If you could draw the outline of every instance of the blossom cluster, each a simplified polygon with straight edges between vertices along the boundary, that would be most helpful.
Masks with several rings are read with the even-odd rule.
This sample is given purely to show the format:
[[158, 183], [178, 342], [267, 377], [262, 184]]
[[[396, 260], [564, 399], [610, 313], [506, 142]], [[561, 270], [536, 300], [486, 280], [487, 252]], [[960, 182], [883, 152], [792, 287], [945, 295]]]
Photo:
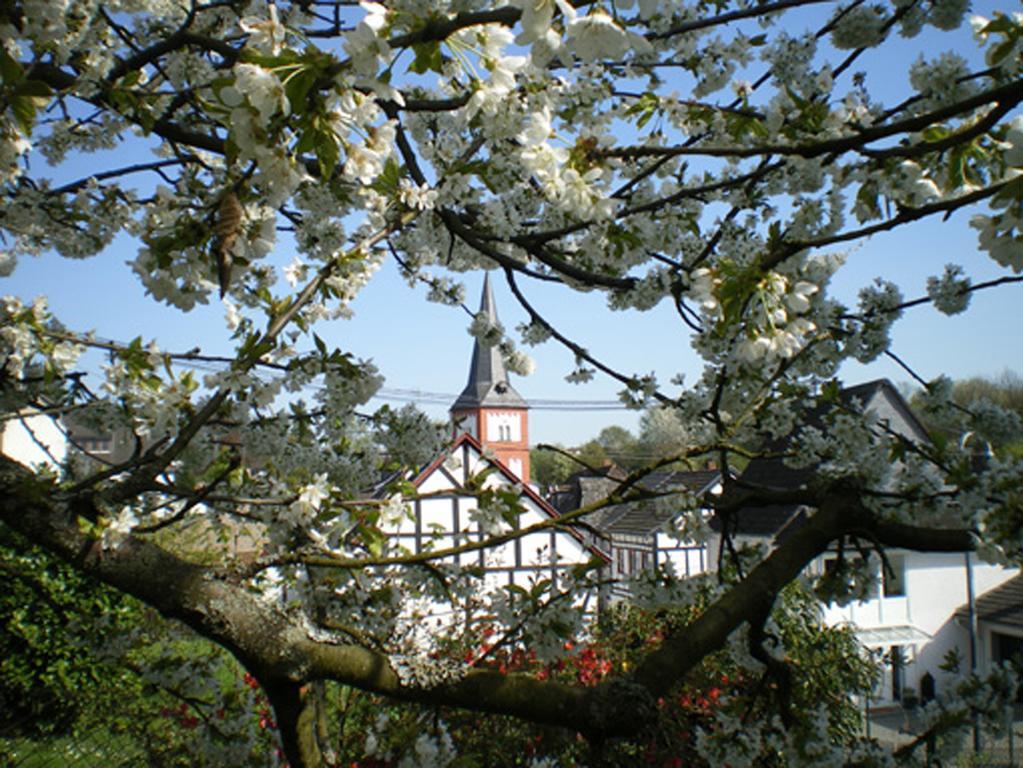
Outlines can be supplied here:
[[[594, 582], [554, 563], [551, 577], [509, 590], [450, 559], [398, 568], [411, 555], [392, 530], [409, 524], [407, 472], [436, 456], [446, 431], [413, 409], [370, 408], [383, 380], [376, 368], [324, 343], [316, 326], [351, 314], [360, 293], [390, 253], [412, 284], [426, 283], [430, 299], [457, 306], [464, 288], [446, 274], [496, 268], [570, 289], [603, 291], [611, 310], [646, 311], [671, 302], [705, 368], [674, 396], [649, 367], [617, 374], [627, 407], [671, 401], [686, 423], [686, 440], [748, 455], [797, 431], [804, 402], [827, 387], [845, 361], [871, 362], [890, 348], [892, 325], [909, 306], [897, 285], [880, 280], [861, 289], [855, 309], [831, 299], [827, 284], [844, 259], [832, 250], [849, 241], [982, 201], [972, 220], [982, 249], [1007, 273], [1023, 273], [1023, 121], [1006, 105], [1023, 67], [1023, 16], [1009, 13], [971, 21], [988, 66], [979, 71], [965, 51], [931, 52], [909, 65], [905, 97], [885, 104], [848, 65], [925, 27], [958, 27], [968, 9], [965, 0], [839, 4], [813, 28], [781, 5], [516, 0], [497, 8], [477, 0], [341, 4], [333, 16], [304, 3], [194, 4], [168, 0], [25, 0], [0, 23], [0, 275], [9, 276], [25, 258], [53, 251], [69, 259], [95, 256], [125, 232], [140, 244], [128, 267], [150, 298], [186, 313], [220, 295], [225, 324], [196, 350], [175, 354], [144, 341], [104, 344], [64, 329], [40, 303], [7, 298], [0, 305], [0, 401], [5, 416], [40, 402], [78, 410], [91, 425], [124, 431], [136, 443], [136, 460], [103, 472], [78, 459], [59, 470], [101, 498], [143, 463], [155, 469], [136, 498], [103, 507], [96, 533], [110, 550], [155, 525], [202, 522], [214, 538], [243, 532], [260, 546], [249, 584], [269, 606], [302, 616], [314, 638], [359, 643], [383, 652], [406, 686], [430, 687], [462, 679], [468, 663], [456, 653], [472, 616], [484, 615], [546, 664], [565, 654], [564, 640], [579, 633]], [[950, 516], [989, 534], [991, 557], [1018, 557], [1013, 462], [997, 457], [979, 477], [964, 477], [968, 447], [907, 446], [876, 421], [845, 411], [803, 430], [791, 464], [912, 499], [866, 505], [892, 519]], [[794, 764], [832, 764], [858, 753], [832, 749], [824, 710], [808, 710], [801, 743], [769, 716], [749, 723], [701, 704], [706, 727], [692, 739], [704, 761], [740, 765], [769, 752]], [[951, 406], [946, 382], [936, 382], [922, 398], [936, 421], [988, 441], [1018, 433], [1018, 419], [985, 402], [964, 413]], [[638, 604], [665, 610], [723, 589], [665, 572], [629, 584]], [[520, 488], [503, 495], [488, 487], [467, 517], [474, 536], [505, 534], [519, 519]], [[962, 313], [976, 287], [962, 267], [951, 265], [927, 282], [927, 296], [940, 312]], [[479, 313], [469, 332], [521, 375], [533, 366], [500, 326]], [[82, 387], [73, 367], [89, 343], [108, 352], [100, 386]], [[576, 360], [566, 379], [581, 384], [609, 366], [569, 338]], [[535, 314], [520, 329], [525, 345], [566, 338]], [[418, 532], [426, 553], [469, 540], [467, 531]], [[420, 764], [448, 759], [444, 734], [413, 749]], [[839, 578], [842, 594], [857, 594], [871, 577], [855, 564]], [[705, 517], [694, 513], [674, 528], [681, 537], [708, 537]], [[295, 563], [306, 557], [366, 567], [307, 569]], [[611, 672], [595, 657], [587, 657], [587, 685]], [[234, 346], [231, 363], [202, 353], [222, 342]], [[738, 554], [740, 566], [758, 561], [761, 551]], [[742, 657], [736, 664], [761, 673], [759, 661]], [[728, 650], [738, 660], [748, 633]], [[472, 551], [474, 567], [494, 555]], [[693, 511], [693, 498], [669, 502]]]

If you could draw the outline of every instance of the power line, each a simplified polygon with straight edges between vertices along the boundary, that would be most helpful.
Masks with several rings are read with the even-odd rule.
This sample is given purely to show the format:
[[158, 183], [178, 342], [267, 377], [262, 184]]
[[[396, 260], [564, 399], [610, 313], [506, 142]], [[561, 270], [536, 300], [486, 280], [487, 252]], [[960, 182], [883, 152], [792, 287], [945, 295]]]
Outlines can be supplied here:
[[[536, 398], [526, 400], [528, 407], [533, 410], [588, 411], [603, 411], [626, 410], [625, 404], [617, 400], [577, 400]], [[414, 389], [392, 388], [382, 388], [375, 394], [375, 399], [433, 405], [449, 405], [457, 399], [457, 395], [452, 393], [431, 392]]]
[[[627, 406], [619, 400], [592, 400], [534, 398], [525, 400], [531, 410], [544, 411], [587, 412], [628, 410]], [[458, 394], [443, 392], [433, 392], [407, 388], [383, 387], [378, 390], [373, 399], [394, 402], [404, 402], [425, 405], [450, 406], [457, 398]], [[223, 361], [179, 359], [174, 360], [175, 365], [211, 373], [221, 372], [229, 368], [229, 363]], [[127, 346], [124, 342], [96, 338], [101, 343], [123, 347]], [[261, 371], [254, 374], [264, 378], [272, 378], [275, 374]], [[313, 384], [310, 388], [320, 390], [324, 388], [322, 384]]]

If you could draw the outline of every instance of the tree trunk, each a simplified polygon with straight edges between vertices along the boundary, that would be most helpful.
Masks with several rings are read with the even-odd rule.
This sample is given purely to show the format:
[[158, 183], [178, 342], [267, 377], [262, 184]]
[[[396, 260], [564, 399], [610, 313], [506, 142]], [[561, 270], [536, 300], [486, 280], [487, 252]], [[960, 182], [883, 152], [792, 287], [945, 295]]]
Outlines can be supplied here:
[[317, 697], [314, 684], [299, 685], [288, 682], [272, 682], [263, 685], [274, 712], [282, 744], [284, 754], [290, 768], [327, 768], [318, 738]]

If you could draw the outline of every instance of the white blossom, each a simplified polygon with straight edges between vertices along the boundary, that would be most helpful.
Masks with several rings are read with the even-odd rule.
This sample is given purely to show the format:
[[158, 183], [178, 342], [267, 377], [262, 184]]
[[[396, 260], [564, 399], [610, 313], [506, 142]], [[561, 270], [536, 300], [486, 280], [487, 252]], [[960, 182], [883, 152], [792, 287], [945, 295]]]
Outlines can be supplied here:
[[267, 8], [267, 17], [252, 16], [243, 17], [239, 23], [242, 29], [249, 34], [248, 45], [263, 53], [273, 56], [278, 56], [285, 43], [287, 30], [279, 20], [277, 8], [274, 3], [268, 3]]
[[942, 277], [929, 277], [927, 281], [927, 293], [937, 309], [945, 314], [951, 315], [964, 311], [969, 304], [971, 296], [970, 288], [971, 282], [960, 265], [948, 264]]

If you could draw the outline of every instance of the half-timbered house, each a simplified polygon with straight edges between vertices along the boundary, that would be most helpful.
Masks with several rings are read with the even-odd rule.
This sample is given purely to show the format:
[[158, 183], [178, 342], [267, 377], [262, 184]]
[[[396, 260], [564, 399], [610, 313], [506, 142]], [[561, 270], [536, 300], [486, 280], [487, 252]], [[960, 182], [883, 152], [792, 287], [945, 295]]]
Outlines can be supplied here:
[[[409, 513], [391, 533], [406, 551], [416, 553], [457, 547], [507, 533], [524, 532], [498, 544], [448, 556], [445, 561], [483, 572], [482, 588], [488, 591], [514, 585], [528, 589], [545, 579], [557, 583], [571, 570], [583, 565], [604, 569], [607, 563], [606, 556], [590, 544], [579, 526], [558, 524], [559, 513], [534, 490], [487, 450], [470, 434], [462, 433], [451, 446], [410, 481], [415, 491]], [[495, 528], [493, 519], [484, 522], [480, 513], [480, 496], [497, 488], [512, 489], [517, 495], [518, 512]], [[598, 609], [592, 602], [581, 607], [589, 611]]]
[[[693, 512], [691, 498], [704, 499], [721, 491], [721, 474], [717, 469], [694, 471], [662, 471], [650, 473], [634, 484], [633, 490], [649, 497], [645, 499], [597, 507], [585, 516], [592, 543], [608, 557], [612, 599], [628, 599], [628, 581], [641, 572], [667, 565], [680, 577], [690, 577], [706, 572], [709, 565], [705, 544], [689, 540], [679, 534], [687, 515], [710, 513]], [[619, 489], [627, 474], [612, 465], [599, 470], [577, 473], [551, 499], [562, 515], [598, 503]]]

